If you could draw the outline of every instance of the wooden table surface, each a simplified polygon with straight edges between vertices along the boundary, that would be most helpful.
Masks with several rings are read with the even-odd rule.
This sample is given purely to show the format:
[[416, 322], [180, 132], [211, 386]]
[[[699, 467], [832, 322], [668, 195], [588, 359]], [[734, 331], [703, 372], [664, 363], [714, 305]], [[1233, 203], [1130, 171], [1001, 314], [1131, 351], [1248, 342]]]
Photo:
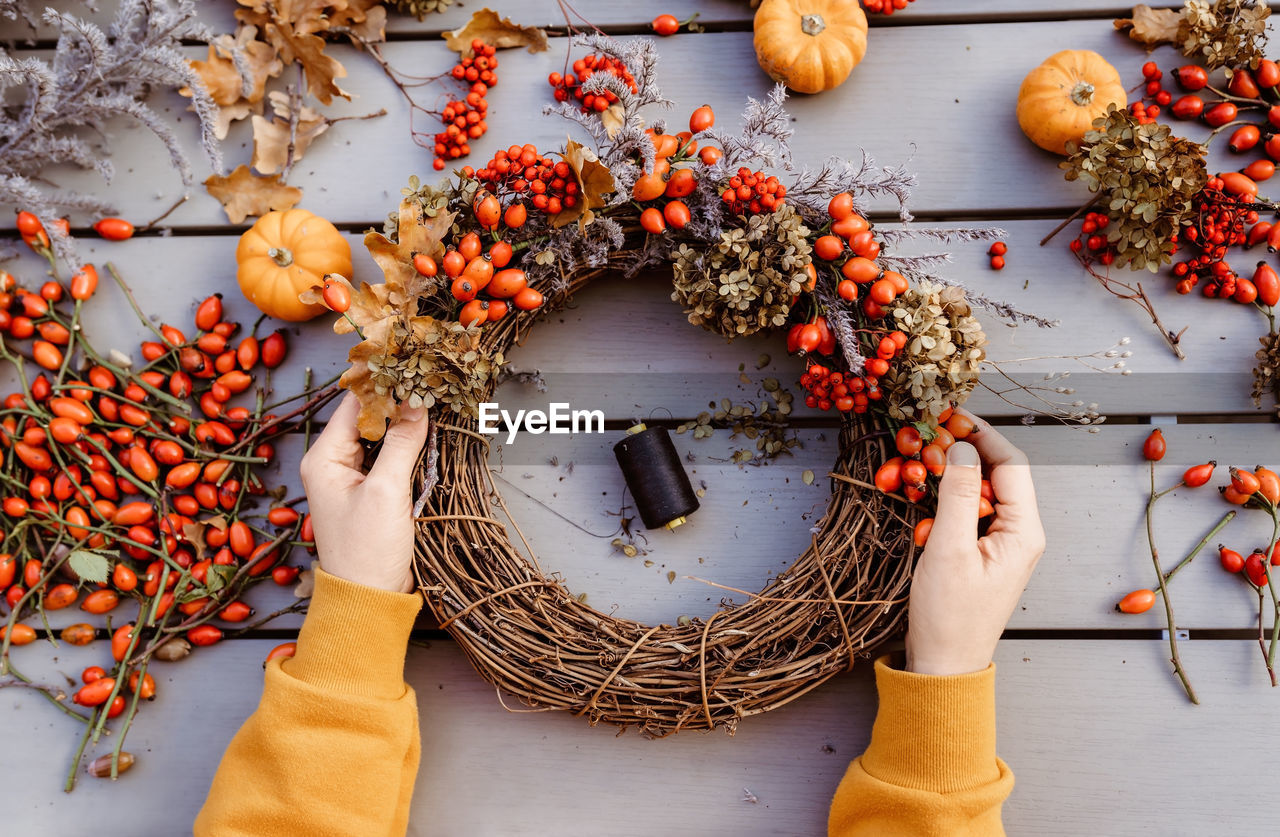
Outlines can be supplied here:
[[[1186, 664], [1204, 705], [1190, 707], [1169, 669], [1161, 609], [1125, 618], [1111, 608], [1121, 594], [1152, 581], [1142, 529], [1145, 471], [1138, 448], [1154, 422], [1165, 426], [1171, 453], [1158, 470], [1165, 483], [1194, 461], [1278, 465], [1276, 427], [1248, 398], [1249, 370], [1262, 320], [1239, 307], [1177, 296], [1165, 275], [1147, 280], [1166, 323], [1186, 331], [1187, 360], [1177, 362], [1137, 309], [1117, 303], [1080, 271], [1061, 240], [1041, 249], [1035, 242], [1086, 197], [1017, 128], [1012, 105], [1024, 72], [1062, 47], [1098, 49], [1131, 81], [1146, 55], [1112, 30], [1109, 18], [1126, 7], [1096, 0], [922, 0], [873, 28], [868, 58], [838, 91], [792, 99], [797, 164], [868, 150], [883, 164], [907, 163], [920, 177], [913, 208], [927, 222], [995, 225], [1009, 230], [1008, 269], [989, 271], [982, 245], [957, 246], [950, 274], [978, 291], [1062, 321], [1058, 329], [1011, 328], [987, 318], [993, 359], [1033, 358], [1017, 368], [1033, 378], [1071, 369], [1072, 399], [1097, 403], [1112, 420], [1100, 433], [1015, 423], [1020, 410], [981, 394], [973, 408], [1011, 423], [1008, 434], [1032, 456], [1050, 546], [998, 650], [1000, 751], [1018, 777], [1004, 816], [1010, 834], [1245, 835], [1275, 830], [1258, 793], [1280, 739], [1251, 627], [1251, 593], [1206, 554], [1182, 575], [1175, 593]], [[420, 696], [424, 755], [409, 832], [415, 835], [809, 835], [822, 833], [831, 795], [849, 760], [864, 748], [876, 709], [870, 665], [862, 666], [782, 710], [743, 722], [737, 735], [687, 733], [653, 742], [557, 713], [510, 713], [449, 640], [428, 633], [409, 653], [407, 677]], [[495, 453], [506, 501], [546, 568], [562, 573], [595, 607], [651, 622], [714, 612], [721, 594], [687, 575], [753, 591], [800, 553], [827, 498], [825, 483], [803, 484], [804, 470], [824, 473], [836, 451], [830, 418], [803, 411], [802, 449], [766, 467], [741, 469], [722, 461], [738, 446], [724, 430], [705, 442], [676, 437], [696, 481], [706, 482], [705, 506], [678, 532], [645, 533], [647, 554], [628, 559], [609, 545], [624, 484], [609, 449], [618, 435], [522, 438]], [[85, 778], [69, 797], [59, 790], [76, 738], [69, 722], [30, 693], [0, 694], [0, 793], [7, 834], [77, 834], [108, 813], [139, 823], [128, 834], [182, 834], [200, 805], [223, 748], [259, 698], [263, 654], [300, 622], [296, 616], [266, 632], [154, 667], [161, 697], [141, 713], [128, 741], [140, 764], [115, 784]], [[604, 410], [614, 427], [636, 417], [692, 418], [713, 398], [758, 399], [761, 379], [772, 375], [794, 389], [800, 366], [772, 339], [725, 341], [687, 325], [661, 276], [604, 280], [538, 328], [510, 362], [546, 377], [546, 394], [506, 384], [499, 398], [507, 409], [561, 401]], [[407, 112], [379, 70], [350, 48], [331, 47], [350, 73], [342, 85], [358, 96], [334, 113], [390, 112], [380, 120], [341, 123], [316, 142], [290, 180], [306, 192], [302, 206], [328, 216], [351, 235], [358, 279], [378, 280], [358, 233], [386, 216], [410, 173], [431, 179], [430, 157], [409, 139]], [[727, 0], [665, 4], [580, 0], [578, 9], [608, 32], [632, 38], [657, 11], [699, 12], [711, 31], [661, 40], [659, 80], [680, 115], [707, 101], [725, 123], [771, 84], [755, 65], [746, 3]], [[113, 260], [160, 321], [187, 322], [195, 299], [222, 290], [234, 315], [251, 316], [235, 290], [233, 253], [242, 227], [228, 226], [218, 203], [200, 191], [171, 217], [173, 236], [145, 236], [120, 244], [82, 240], [93, 261]], [[504, 52], [487, 136], [474, 144], [473, 165], [514, 141], [551, 149], [563, 142], [567, 124], [536, 113], [550, 99], [544, 77], [563, 63], [567, 41], [556, 37], [547, 53]], [[182, 191], [173, 174], [155, 163], [160, 147], [141, 128], [120, 125], [111, 142], [119, 177], [106, 186], [92, 172], [49, 172], [54, 182], [108, 196], [132, 219], [152, 218]], [[479, 2], [425, 20], [394, 19], [386, 56], [405, 71], [434, 75], [452, 64], [438, 33], [463, 22]], [[322, 379], [343, 367], [347, 344], [318, 323], [293, 329], [292, 354], [276, 379], [279, 392], [296, 390], [308, 366]], [[1166, 501], [1158, 523], [1165, 554], [1182, 554], [1224, 511], [1209, 489]], [[128, 351], [142, 338], [121, 297], [108, 284], [85, 317], [90, 334]], [[27, 673], [51, 682], [100, 660], [103, 646], [30, 648], [13, 652]], [[1105, 351], [1127, 336], [1131, 376], [1086, 370], [1056, 357]], [[552, 0], [496, 0], [489, 5], [521, 22], [551, 25], [562, 20]], [[201, 166], [193, 120], [176, 94], [159, 91], [153, 101], [181, 119], [179, 134]], [[301, 439], [282, 444], [278, 479], [296, 489]], [[1256, 514], [1224, 535], [1244, 550], [1268, 534]], [[231, 166], [248, 159], [252, 137], [242, 122], [223, 146]], [[234, 3], [220, 0], [203, 12], [216, 31], [228, 31]], [[289, 593], [267, 584], [252, 597], [260, 611], [286, 604]], [[41, 266], [28, 254], [8, 269], [35, 277]], [[1156, 56], [1168, 68], [1176, 58], [1167, 48]]]

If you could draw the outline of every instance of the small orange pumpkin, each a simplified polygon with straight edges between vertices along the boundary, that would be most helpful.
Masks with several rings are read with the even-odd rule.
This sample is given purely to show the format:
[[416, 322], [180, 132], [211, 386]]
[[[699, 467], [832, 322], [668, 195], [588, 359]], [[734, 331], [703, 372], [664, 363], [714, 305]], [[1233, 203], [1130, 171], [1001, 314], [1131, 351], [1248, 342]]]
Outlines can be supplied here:
[[762, 0], [754, 18], [754, 46], [760, 66], [770, 77], [797, 92], [816, 93], [836, 87], [845, 81], [855, 66], [861, 62], [867, 50], [867, 19], [857, 0]]
[[241, 238], [235, 255], [238, 265], [237, 277], [242, 293], [267, 315], [282, 320], [295, 322], [308, 320], [328, 311], [324, 305], [301, 303], [298, 295], [312, 287], [324, 284], [323, 277], [331, 272], [350, 277], [352, 269], [350, 245], [332, 223], [306, 210], [296, 209], [272, 211], [262, 216]]
[[1084, 50], [1065, 50], [1055, 54], [1029, 73], [1022, 83], [1018, 96], [1017, 117], [1023, 132], [1038, 146], [1052, 152], [1065, 155], [1067, 143], [1080, 141], [1096, 119], [1106, 115], [1111, 104], [1123, 109], [1127, 104], [1127, 94], [1118, 71], [1096, 52]]

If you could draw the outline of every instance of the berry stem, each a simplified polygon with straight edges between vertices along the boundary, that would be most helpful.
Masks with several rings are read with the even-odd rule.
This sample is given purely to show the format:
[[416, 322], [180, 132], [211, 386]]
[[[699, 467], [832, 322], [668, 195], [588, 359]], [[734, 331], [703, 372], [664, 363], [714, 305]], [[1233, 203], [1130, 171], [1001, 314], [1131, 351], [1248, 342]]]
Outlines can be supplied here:
[[1172, 569], [1163, 575], [1166, 582], [1171, 581], [1175, 574], [1191, 562], [1206, 545], [1227, 525], [1236, 517], [1237, 511], [1233, 510], [1226, 513], [1218, 522], [1190, 552]]
[[1171, 661], [1178, 676], [1191, 702], [1198, 705], [1199, 701], [1183, 667], [1178, 650], [1174, 613], [1168, 591], [1164, 574], [1161, 568], [1154, 536], [1153, 513], [1155, 504], [1161, 495], [1156, 492], [1155, 485], [1154, 462], [1149, 462], [1150, 484], [1150, 497], [1146, 510], [1146, 529], [1148, 542], [1167, 617], [1167, 631], [1170, 645]]

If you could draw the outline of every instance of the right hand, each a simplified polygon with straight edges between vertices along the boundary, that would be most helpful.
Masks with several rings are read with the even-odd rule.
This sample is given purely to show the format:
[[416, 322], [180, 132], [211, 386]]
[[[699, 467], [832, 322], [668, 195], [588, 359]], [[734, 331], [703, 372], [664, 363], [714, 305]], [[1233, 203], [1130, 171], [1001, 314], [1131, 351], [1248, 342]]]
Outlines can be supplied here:
[[364, 455], [355, 421], [361, 405], [355, 395], [348, 393], [300, 464], [301, 476], [309, 503], [320, 566], [328, 573], [360, 584], [393, 592], [410, 592], [414, 586], [412, 571], [415, 530], [412, 518], [412, 475], [427, 435], [427, 412], [402, 408], [400, 421], [387, 428], [377, 459], [366, 474], [361, 467]]
[[[975, 429], [966, 441], [952, 444], [939, 490], [936, 520], [914, 574], [910, 594], [907, 638], [907, 670], [923, 674], [952, 675], [980, 671], [989, 666], [1001, 635], [1046, 545], [1027, 456], [985, 422], [965, 412], [974, 421]], [[977, 533], [982, 474], [981, 462], [986, 462], [997, 503], [995, 519], [981, 539]]]

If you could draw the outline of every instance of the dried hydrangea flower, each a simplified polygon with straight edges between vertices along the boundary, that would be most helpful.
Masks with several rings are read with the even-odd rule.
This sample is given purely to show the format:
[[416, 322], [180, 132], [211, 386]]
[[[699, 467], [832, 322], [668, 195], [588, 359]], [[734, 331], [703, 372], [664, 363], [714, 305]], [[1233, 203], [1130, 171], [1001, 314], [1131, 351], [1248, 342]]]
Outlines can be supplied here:
[[772, 213], [745, 217], [745, 227], [734, 227], [722, 232], [717, 243], [708, 252], [699, 252], [683, 244], [671, 254], [674, 261], [672, 299], [682, 304], [690, 322], [731, 338], [785, 325], [790, 313], [790, 303], [809, 281], [808, 269], [812, 261], [809, 231], [793, 207], [786, 204]]
[[880, 380], [890, 416], [898, 420], [934, 422], [949, 406], [963, 404], [976, 385], [988, 340], [962, 289], [923, 282], [896, 299], [887, 311], [896, 329], [907, 334], [907, 343], [888, 373]]
[[1141, 124], [1126, 110], [1112, 105], [1107, 115], [1096, 120], [1079, 145], [1068, 144], [1071, 156], [1060, 164], [1068, 181], [1080, 180], [1098, 196], [1097, 204], [1114, 222], [1107, 227], [1108, 242], [1116, 252], [1116, 263], [1154, 271], [1172, 259], [1174, 233], [1178, 230], [1195, 197], [1208, 181], [1203, 145], [1172, 135], [1170, 126], [1158, 123]]

